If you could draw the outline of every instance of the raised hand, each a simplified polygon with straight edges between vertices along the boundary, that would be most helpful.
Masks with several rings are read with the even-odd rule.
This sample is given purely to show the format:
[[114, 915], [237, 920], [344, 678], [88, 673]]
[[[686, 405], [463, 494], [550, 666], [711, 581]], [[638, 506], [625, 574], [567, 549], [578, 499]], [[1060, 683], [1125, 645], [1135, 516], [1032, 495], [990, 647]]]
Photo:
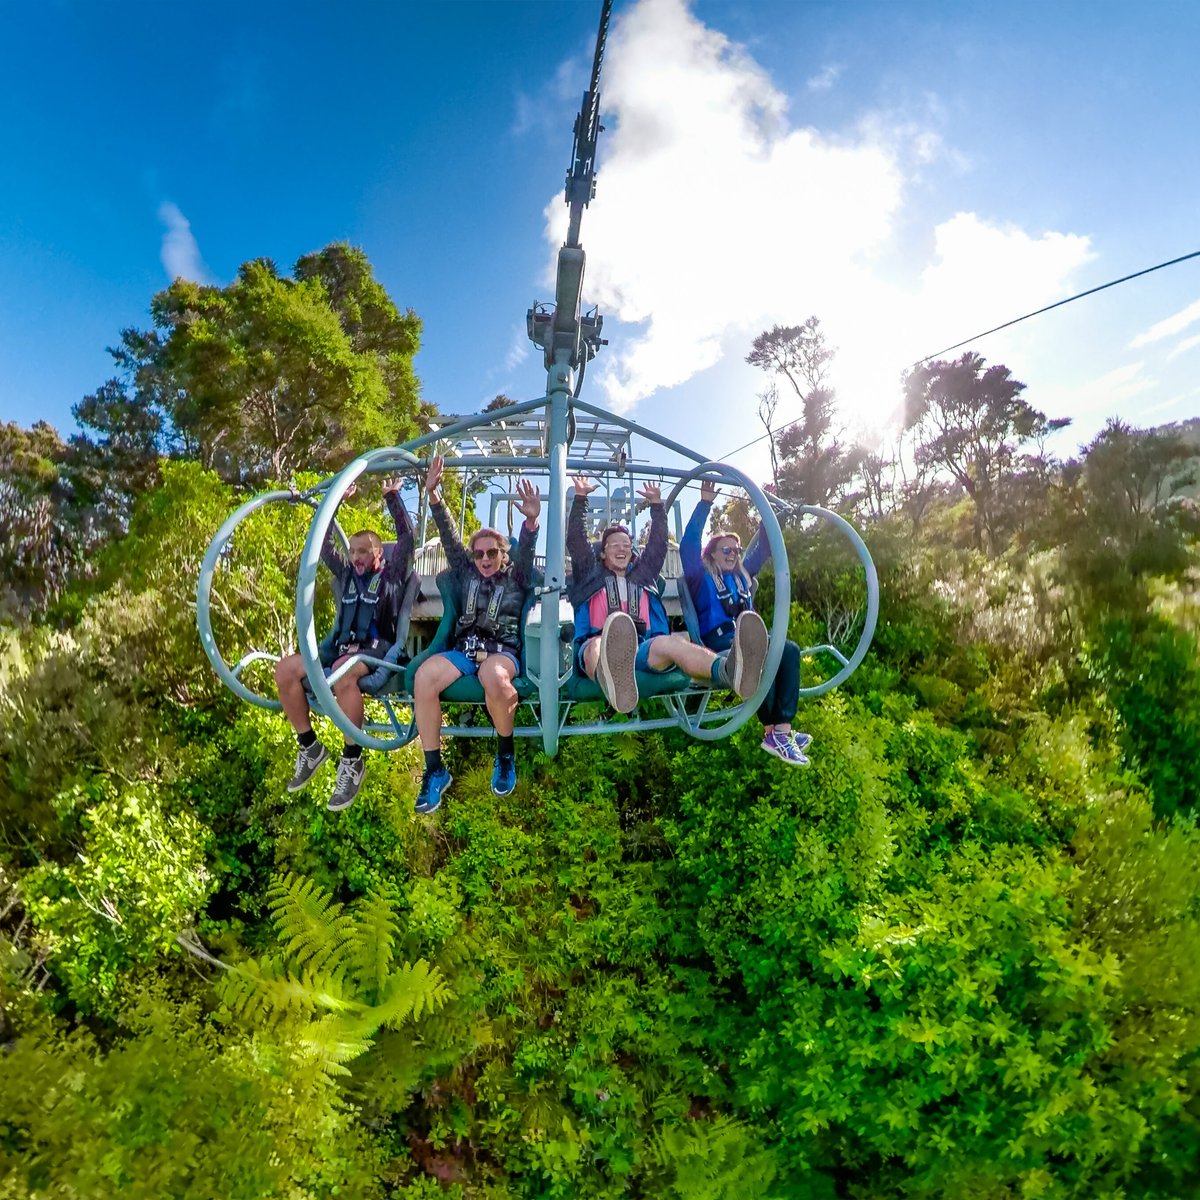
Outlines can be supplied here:
[[542, 502], [539, 491], [531, 481], [523, 479], [517, 482], [516, 488], [519, 499], [516, 508], [526, 519], [531, 528], [537, 525]]
[[394, 493], [399, 493], [402, 489], [402, 480], [399, 476], [384, 480], [382, 488], [382, 493], [384, 497]]
[[424, 485], [431, 504], [441, 504], [440, 488], [444, 467], [444, 457], [439, 455], [432, 459], [425, 476]]
[[585, 496], [589, 495], [598, 488], [599, 484], [590, 482], [587, 476], [578, 476], [571, 476], [571, 481], [577, 495]]
[[700, 492], [701, 502], [713, 503], [721, 493], [714, 481], [706, 477], [701, 482]]
[[661, 488], [659, 484], [647, 482], [639, 492], [638, 494], [646, 504], [650, 505], [654, 504], [661, 503]]
[[343, 495], [343, 500], [349, 500], [355, 496], [357, 489], [357, 481], [354, 481], [348, 486]]

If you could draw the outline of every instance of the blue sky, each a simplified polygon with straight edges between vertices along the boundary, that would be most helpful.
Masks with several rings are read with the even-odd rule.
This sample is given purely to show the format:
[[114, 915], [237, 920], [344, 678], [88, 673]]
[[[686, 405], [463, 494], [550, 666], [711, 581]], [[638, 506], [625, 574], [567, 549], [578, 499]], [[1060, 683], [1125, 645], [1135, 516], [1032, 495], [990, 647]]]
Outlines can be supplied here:
[[[612, 343], [589, 376], [588, 396], [718, 456], [758, 434], [755, 396], [766, 381], [741, 362], [755, 332], [817, 314], [838, 351], [833, 376], [848, 424], [876, 429], [898, 398], [899, 372], [915, 359], [1036, 307], [1200, 247], [1195, 58], [1200, 8], [1183, 0], [1146, 3], [776, 3], [771, 0], [617, 0], [602, 93], [606, 113], [597, 198], [583, 220], [590, 299], [600, 303]], [[364, 247], [394, 299], [424, 318], [424, 345], [416, 363], [426, 397], [448, 412], [474, 411], [501, 389], [521, 400], [541, 393], [544, 375], [523, 339], [525, 308], [548, 297], [574, 116], [590, 63], [599, 0], [418, 4], [20, 4], [4, 2], [0, 77], [0, 419], [71, 426], [70, 407], [112, 373], [105, 349], [126, 325], [145, 325], [149, 300], [175, 270], [226, 283], [244, 260], [267, 255], [286, 270], [301, 254], [342, 238]], [[1068, 452], [1115, 414], [1145, 425], [1200, 416], [1200, 258], [1105, 292], [972, 345], [1028, 383], [1027, 398], [1050, 415], [1075, 419], [1061, 452]], [[760, 473], [761, 446], [732, 461]]]

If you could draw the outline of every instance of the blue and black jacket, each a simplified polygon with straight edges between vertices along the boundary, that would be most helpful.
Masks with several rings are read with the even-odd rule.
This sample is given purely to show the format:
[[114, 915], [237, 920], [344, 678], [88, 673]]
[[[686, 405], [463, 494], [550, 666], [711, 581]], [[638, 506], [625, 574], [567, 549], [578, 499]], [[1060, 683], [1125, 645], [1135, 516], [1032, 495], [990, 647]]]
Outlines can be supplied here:
[[[736, 617], [740, 612], [753, 609], [753, 595], [747, 592], [743, 581], [737, 573], [725, 571], [722, 575], [724, 587], [720, 588], [703, 563], [701, 539], [712, 505], [711, 501], [702, 501], [697, 504], [685, 529], [680, 550], [685, 579], [695, 606], [701, 639], [710, 649], [726, 650], [732, 641]], [[743, 567], [752, 580], [770, 557], [769, 542], [759, 529], [743, 556]]]

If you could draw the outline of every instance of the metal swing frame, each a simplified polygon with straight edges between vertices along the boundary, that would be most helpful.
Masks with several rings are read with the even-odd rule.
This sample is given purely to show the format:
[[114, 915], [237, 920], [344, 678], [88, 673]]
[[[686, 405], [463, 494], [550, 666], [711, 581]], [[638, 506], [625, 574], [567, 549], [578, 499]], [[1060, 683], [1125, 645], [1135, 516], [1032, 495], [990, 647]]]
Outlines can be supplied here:
[[[766, 494], [743, 473], [617, 415], [578, 399], [587, 365], [602, 346], [603, 317], [582, 307], [585, 254], [579, 240], [581, 216], [595, 194], [595, 157], [600, 126], [599, 80], [612, 0], [603, 0], [590, 83], [575, 123], [572, 163], [567, 174], [565, 199], [570, 211], [567, 238], [559, 253], [554, 304], [535, 302], [527, 312], [528, 337], [544, 352], [546, 383], [544, 396], [488, 413], [462, 418], [404, 444], [368, 452], [305, 492], [271, 491], [246, 502], [221, 526], [204, 557], [197, 588], [197, 621], [203, 647], [218, 676], [241, 700], [275, 710], [280, 702], [254, 693], [240, 677], [250, 663], [279, 656], [253, 650], [231, 666], [224, 661], [212, 632], [211, 606], [212, 579], [237, 527], [251, 513], [272, 502], [306, 503], [316, 508], [301, 555], [295, 606], [297, 641], [314, 707], [336, 725], [346, 738], [366, 748], [389, 750], [407, 744], [416, 734], [414, 715], [402, 718], [395, 707], [408, 698], [382, 695], [388, 722], [355, 727], [337, 705], [332, 687], [357, 661], [398, 673], [404, 667], [357, 654], [327, 676], [319, 658], [313, 606], [321, 548], [331, 527], [346, 541], [334, 515], [351, 485], [365, 473], [404, 473], [422, 468], [421, 450], [456, 444], [455, 468], [547, 476], [545, 577], [538, 590], [541, 608], [538, 663], [525, 663], [527, 678], [536, 684], [536, 698], [525, 701], [535, 724], [516, 727], [517, 736], [541, 736], [544, 753], [554, 756], [561, 737], [681, 728], [697, 739], [713, 740], [733, 734], [757, 710], [777, 672], [786, 638], [790, 601], [790, 578], [786, 548], [775, 509], [826, 520], [849, 539], [865, 571], [867, 606], [862, 634], [849, 657], [830, 644], [806, 648], [804, 655], [830, 654], [841, 666], [833, 677], [800, 693], [812, 698], [841, 684], [866, 655], [878, 618], [878, 577], [859, 533], [839, 515], [816, 506], [791, 507]], [[568, 723], [577, 701], [562, 694], [574, 670], [560, 671], [559, 649], [565, 583], [567, 474], [622, 476], [633, 466], [622, 443], [637, 435], [689, 465], [636, 463], [638, 474], [676, 482], [665, 503], [669, 512], [688, 484], [703, 477], [743, 489], [758, 508], [777, 579], [766, 662], [757, 692], [732, 708], [710, 708], [712, 689], [699, 684], [660, 694], [667, 716]], [[450, 736], [491, 736], [489, 727], [459, 725], [442, 728]], [[511, 451], [507, 454], [488, 453], [482, 437]], [[586, 443], [583, 454], [571, 455], [575, 440]], [[593, 453], [597, 444], [611, 455], [601, 460]], [[590, 431], [580, 428], [590, 416], [597, 423]]]

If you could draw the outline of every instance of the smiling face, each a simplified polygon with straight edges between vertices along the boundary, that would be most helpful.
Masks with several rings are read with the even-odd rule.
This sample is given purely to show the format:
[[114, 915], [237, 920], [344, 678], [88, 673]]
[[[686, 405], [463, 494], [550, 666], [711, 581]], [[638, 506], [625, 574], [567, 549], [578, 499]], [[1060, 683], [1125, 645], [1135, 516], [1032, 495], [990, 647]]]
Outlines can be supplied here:
[[370, 570], [378, 570], [382, 565], [382, 544], [375, 538], [368, 534], [360, 533], [352, 536], [349, 541], [349, 556], [351, 564], [357, 574], [361, 575]]
[[623, 530], [616, 530], [605, 534], [602, 544], [601, 563], [606, 569], [618, 574], [623, 574], [633, 558], [633, 543], [629, 534]]
[[489, 534], [480, 534], [471, 541], [471, 549], [475, 566], [484, 578], [488, 578], [502, 569], [505, 564], [504, 550], [497, 538]]
[[736, 571], [740, 564], [741, 556], [741, 548], [740, 539], [735, 535], [726, 535], [715, 539], [710, 551], [710, 558], [721, 572], [731, 572]]

